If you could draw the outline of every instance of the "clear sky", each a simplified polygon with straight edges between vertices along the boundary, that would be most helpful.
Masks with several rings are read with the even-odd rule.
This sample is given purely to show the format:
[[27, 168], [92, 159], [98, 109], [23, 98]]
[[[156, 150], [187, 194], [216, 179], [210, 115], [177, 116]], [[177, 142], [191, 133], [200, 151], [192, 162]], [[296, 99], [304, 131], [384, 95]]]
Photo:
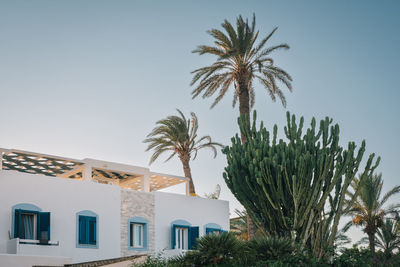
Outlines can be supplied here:
[[[261, 36], [267, 35], [275, 26], [280, 26], [269, 44], [289, 43], [290, 51], [280, 51], [275, 54], [275, 63], [293, 75], [293, 93], [286, 92], [288, 104], [287, 109], [271, 101], [262, 87], [256, 87], [256, 108], [258, 115], [270, 129], [275, 122], [283, 129], [286, 110], [305, 116], [307, 123], [313, 115], [319, 120], [326, 116], [332, 117], [341, 126], [341, 142], [367, 140], [367, 153], [375, 152], [383, 158], [378, 171], [383, 173], [386, 190], [400, 183], [398, 168], [400, 143], [398, 135], [400, 131], [399, 85], [400, 1], [117, 1], [14, 1], [0, 1], [0, 146], [82, 159], [87, 157], [148, 167], [149, 153], [145, 153], [146, 146], [142, 142], [158, 120], [180, 109], [186, 113], [193, 111], [199, 116], [200, 134], [209, 134], [217, 141], [227, 144], [238, 129], [236, 122], [239, 110], [231, 108], [232, 94], [228, 94], [213, 110], [209, 109], [213, 99], [191, 99], [190, 71], [212, 63], [214, 58], [190, 53], [198, 45], [212, 43], [206, 32], [210, 28], [219, 28], [224, 19], [232, 21], [240, 14], [249, 18], [255, 11]], [[231, 210], [240, 207], [225, 185], [222, 176], [225, 160], [221, 152], [215, 160], [208, 151], [203, 151], [192, 165], [192, 170], [199, 195], [213, 191], [216, 184], [222, 184], [221, 198], [231, 201]], [[162, 159], [151, 166], [154, 171], [183, 175], [182, 164], [177, 159], [164, 163]], [[355, 239], [361, 235], [353, 231]]]

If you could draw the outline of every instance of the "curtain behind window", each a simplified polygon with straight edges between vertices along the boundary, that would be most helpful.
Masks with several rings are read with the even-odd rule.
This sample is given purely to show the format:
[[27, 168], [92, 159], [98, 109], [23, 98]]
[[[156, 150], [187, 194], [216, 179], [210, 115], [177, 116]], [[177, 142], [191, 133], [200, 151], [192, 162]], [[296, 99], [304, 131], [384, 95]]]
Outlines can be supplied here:
[[32, 214], [26, 214], [22, 213], [21, 216], [22, 226], [21, 224], [22, 228], [21, 238], [24, 239], [29, 239], [33, 240], [34, 238], [34, 215]]

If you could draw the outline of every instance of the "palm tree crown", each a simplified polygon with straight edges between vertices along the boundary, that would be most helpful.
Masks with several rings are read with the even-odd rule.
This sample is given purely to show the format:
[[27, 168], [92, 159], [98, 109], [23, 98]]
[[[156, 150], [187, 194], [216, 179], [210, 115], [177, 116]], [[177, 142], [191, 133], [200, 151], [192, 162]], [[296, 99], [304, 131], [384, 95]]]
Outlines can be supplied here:
[[195, 194], [195, 191], [192, 179], [189, 163], [190, 159], [195, 159], [199, 150], [204, 148], [208, 148], [212, 150], [215, 158], [217, 154], [216, 146], [222, 147], [222, 145], [213, 141], [209, 135], [198, 138], [197, 134], [198, 128], [198, 120], [196, 115], [192, 111], [191, 115], [191, 119], [186, 119], [183, 113], [178, 108], [177, 110], [180, 116], [169, 116], [165, 119], [157, 121], [156, 126], [143, 142], [150, 143], [145, 151], [153, 150], [154, 152], [150, 159], [150, 165], [162, 154], [166, 152], [171, 152], [170, 156], [165, 160], [168, 161], [177, 154], [183, 165], [185, 176], [190, 179], [189, 184], [191, 194]]
[[284, 106], [286, 106], [286, 98], [276, 82], [277, 80], [284, 84], [291, 92], [292, 88], [291, 84], [292, 78], [286, 71], [274, 65], [274, 62], [270, 55], [274, 51], [280, 49], [289, 49], [288, 44], [281, 44], [266, 48], [265, 46], [267, 42], [278, 28], [276, 28], [256, 45], [256, 42], [259, 32], [255, 30], [255, 14], [253, 18], [251, 25], [240, 16], [237, 19], [236, 30], [226, 19], [222, 25], [227, 34], [219, 30], [213, 29], [207, 32], [215, 39], [215, 46], [210, 46], [202, 45], [192, 52], [201, 54], [215, 54], [218, 58], [214, 64], [193, 71], [194, 75], [191, 84], [192, 86], [198, 81], [200, 82], [192, 92], [192, 97], [194, 98], [203, 93], [203, 98], [212, 96], [219, 89], [219, 93], [211, 107], [214, 107], [224, 96], [233, 83], [234, 92], [233, 107], [239, 99], [240, 114], [249, 113], [249, 109], [254, 105], [254, 93], [253, 82], [256, 78], [266, 89], [273, 101], [278, 97]]
[[[355, 193], [358, 188], [360, 189], [359, 194], [352, 206], [350, 213], [353, 217], [353, 223], [364, 227], [363, 231], [368, 234], [371, 252], [375, 253], [375, 235], [379, 227], [381, 227], [384, 223], [384, 219], [385, 215], [395, 212], [399, 206], [398, 204], [385, 207], [384, 206], [390, 197], [400, 192], [400, 186], [395, 186], [381, 198], [381, 193], [383, 184], [382, 175], [378, 175], [374, 174], [367, 177], [360, 182], [360, 179], [355, 178], [351, 185]], [[352, 193], [347, 193], [352, 197]]]

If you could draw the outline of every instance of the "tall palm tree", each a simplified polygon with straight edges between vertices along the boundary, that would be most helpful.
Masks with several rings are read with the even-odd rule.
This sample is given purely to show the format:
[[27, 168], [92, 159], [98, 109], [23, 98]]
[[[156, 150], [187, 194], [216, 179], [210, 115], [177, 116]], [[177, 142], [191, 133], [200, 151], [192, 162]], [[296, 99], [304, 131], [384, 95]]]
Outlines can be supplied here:
[[[250, 118], [249, 113], [255, 102], [254, 81], [258, 80], [267, 91], [274, 103], [278, 97], [286, 108], [286, 99], [277, 82], [278, 80], [292, 92], [292, 78], [286, 71], [274, 65], [274, 61], [270, 55], [275, 51], [281, 49], [289, 50], [289, 45], [283, 44], [267, 47], [266, 44], [278, 28], [274, 28], [266, 37], [256, 44], [259, 32], [255, 30], [255, 17], [254, 13], [251, 25], [240, 16], [236, 19], [236, 30], [229, 21], [225, 20], [222, 26], [226, 33], [216, 29], [212, 29], [207, 32], [214, 38], [215, 46], [201, 45], [192, 53], [207, 54], [218, 56], [216, 60], [212, 65], [197, 69], [192, 72], [194, 75], [190, 85], [198, 84], [192, 92], [192, 97], [195, 98], [201, 94], [203, 98], [210, 97], [220, 90], [211, 107], [212, 108], [223, 98], [228, 90], [233, 86], [234, 91], [233, 108], [239, 100], [239, 111], [242, 118]], [[254, 237], [256, 232], [254, 224], [247, 215], [249, 234], [250, 239]], [[242, 142], [246, 141], [243, 133], [241, 136]]]
[[[384, 224], [384, 217], [389, 214], [396, 212], [400, 205], [396, 204], [385, 207], [384, 206], [390, 197], [400, 192], [400, 186], [396, 186], [389, 191], [381, 198], [381, 193], [383, 184], [382, 175], [371, 174], [360, 182], [360, 178], [355, 178], [352, 182], [351, 186], [355, 193], [358, 188], [360, 189], [358, 196], [352, 205], [350, 212], [350, 214], [353, 218], [352, 220], [355, 225], [363, 227], [363, 231], [368, 235], [368, 239], [371, 252], [374, 256], [375, 252], [375, 235], [380, 227]], [[352, 193], [348, 192], [348, 196], [352, 197]]]
[[227, 34], [217, 29], [213, 29], [207, 32], [215, 39], [215, 46], [202, 45], [192, 52], [201, 54], [209, 54], [217, 56], [217, 60], [211, 65], [197, 69], [192, 72], [194, 74], [191, 85], [198, 83], [192, 93], [193, 99], [202, 93], [203, 98], [212, 96], [219, 89], [219, 93], [211, 107], [214, 107], [225, 95], [229, 88], [233, 85], [234, 92], [233, 107], [239, 100], [239, 110], [241, 115], [248, 114], [254, 104], [255, 98], [255, 94], [253, 85], [255, 80], [258, 80], [266, 89], [273, 101], [275, 101], [277, 96], [286, 107], [286, 98], [276, 82], [279, 81], [285, 85], [291, 92], [292, 88], [291, 84], [292, 78], [286, 71], [274, 65], [274, 60], [270, 57], [273, 52], [280, 49], [289, 49], [288, 44], [281, 44], [269, 47], [265, 47], [266, 43], [270, 39], [277, 29], [276, 28], [268, 35], [257, 44], [256, 43], [259, 33], [255, 28], [255, 14], [253, 18], [251, 25], [240, 16], [236, 20], [236, 30], [226, 19], [222, 25]]
[[165, 160], [168, 161], [177, 154], [182, 163], [185, 177], [189, 178], [189, 191], [191, 195], [195, 195], [195, 190], [190, 167], [190, 160], [195, 159], [199, 150], [204, 148], [208, 148], [212, 150], [215, 158], [217, 154], [217, 150], [216, 147], [222, 147], [220, 143], [213, 142], [209, 135], [198, 138], [197, 134], [198, 128], [198, 120], [196, 115], [192, 111], [191, 115], [191, 119], [186, 119], [183, 113], [178, 108], [177, 110], [180, 116], [169, 116], [165, 119], [157, 121], [156, 126], [143, 142], [150, 143], [145, 151], [153, 150], [154, 152], [150, 159], [150, 164], [152, 164], [159, 156], [165, 152], [172, 152], [170, 156]]

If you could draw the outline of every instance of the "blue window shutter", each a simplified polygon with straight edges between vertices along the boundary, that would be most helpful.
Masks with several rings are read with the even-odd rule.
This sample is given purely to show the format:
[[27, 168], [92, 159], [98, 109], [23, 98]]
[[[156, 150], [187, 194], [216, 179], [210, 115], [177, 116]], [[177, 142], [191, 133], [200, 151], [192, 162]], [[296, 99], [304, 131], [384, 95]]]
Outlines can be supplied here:
[[199, 236], [199, 227], [195, 226], [196, 227], [189, 227], [189, 244], [188, 248], [190, 249], [194, 249], [196, 247], [197, 243], [197, 239]]
[[21, 211], [20, 209], [16, 209], [15, 211], [14, 220], [14, 238], [17, 238], [21, 236]]
[[175, 235], [176, 227], [175, 225], [172, 225], [171, 230], [171, 249], [174, 249], [176, 244], [175, 243], [175, 239], [176, 239]]
[[38, 236], [38, 240], [50, 240], [50, 212], [39, 212], [38, 215], [38, 232], [37, 230]]
[[82, 244], [87, 244], [87, 232], [86, 227], [87, 217], [85, 216], [79, 216], [79, 243]]
[[91, 244], [95, 245], [96, 243], [96, 223], [96, 218], [94, 217], [89, 217], [88, 224], [88, 243]]

